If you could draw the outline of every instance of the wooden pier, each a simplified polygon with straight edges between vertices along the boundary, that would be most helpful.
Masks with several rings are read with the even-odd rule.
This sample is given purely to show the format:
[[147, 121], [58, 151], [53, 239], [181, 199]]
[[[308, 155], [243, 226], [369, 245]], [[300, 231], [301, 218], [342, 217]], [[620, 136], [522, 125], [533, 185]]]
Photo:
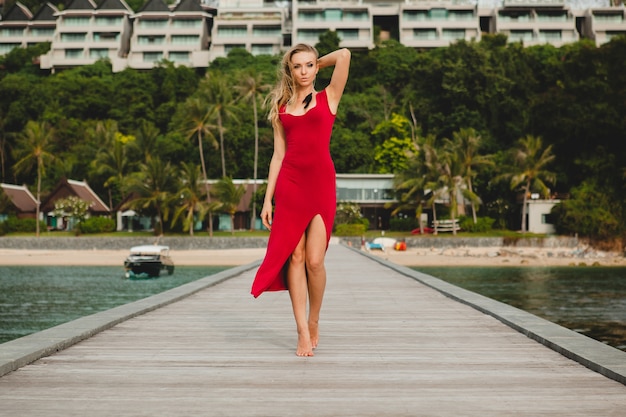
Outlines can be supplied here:
[[626, 404], [626, 354], [523, 312], [401, 267], [396, 267], [341, 245], [331, 245], [327, 256], [328, 284], [322, 319], [320, 345], [313, 358], [295, 357], [295, 329], [287, 292], [267, 293], [255, 300], [248, 292], [258, 263], [234, 270], [234, 276], [198, 287], [189, 286], [118, 309], [108, 318], [110, 325], [98, 322], [103, 316], [82, 319], [36, 335], [0, 345], [0, 365], [17, 367], [0, 378], [0, 416], [24, 417], [37, 416], [151, 416], [348, 416], [352, 417], [381, 416], [585, 416], [625, 416]]

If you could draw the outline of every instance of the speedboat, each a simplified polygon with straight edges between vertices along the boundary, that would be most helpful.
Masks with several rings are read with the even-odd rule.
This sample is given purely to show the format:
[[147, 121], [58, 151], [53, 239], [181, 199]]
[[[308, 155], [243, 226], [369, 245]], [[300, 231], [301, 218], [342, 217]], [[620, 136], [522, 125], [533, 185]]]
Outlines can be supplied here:
[[160, 245], [143, 245], [130, 248], [130, 253], [124, 262], [126, 277], [130, 279], [137, 279], [154, 278], [159, 277], [162, 271], [166, 271], [170, 276], [174, 271], [174, 264], [170, 256], [168, 246]]

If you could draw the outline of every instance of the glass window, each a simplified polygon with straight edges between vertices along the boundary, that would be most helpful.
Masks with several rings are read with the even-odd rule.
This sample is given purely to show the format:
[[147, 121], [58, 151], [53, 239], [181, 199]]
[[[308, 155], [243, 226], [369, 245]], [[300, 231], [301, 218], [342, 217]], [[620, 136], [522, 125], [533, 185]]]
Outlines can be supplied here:
[[83, 49], [66, 49], [65, 52], [65, 58], [72, 59], [82, 58], [83, 56]]
[[533, 38], [533, 34], [532, 30], [512, 30], [509, 35], [509, 41], [513, 42], [526, 41], [531, 41]]
[[225, 50], [225, 51], [227, 54], [233, 50], [236, 49], [245, 49], [245, 44], [230, 44], [224, 46]]
[[338, 29], [337, 32], [338, 37], [342, 40], [358, 40], [359, 38], [359, 33], [358, 29]]
[[463, 29], [443, 29], [442, 34], [442, 38], [445, 39], [451, 40], [464, 39], [465, 37], [465, 30]]
[[256, 26], [254, 27], [253, 28], [253, 36], [281, 36], [282, 32], [280, 27], [278, 26]]
[[163, 35], [159, 36], [147, 35], [141, 35], [140, 37], [139, 35], [137, 40], [139, 45], [159, 45], [163, 44], [165, 40], [165, 36]]
[[146, 62], [158, 62], [162, 60], [163, 58], [163, 53], [161, 52], [144, 52], [143, 55], [143, 61]]
[[319, 40], [319, 36], [324, 33], [324, 30], [320, 29], [302, 29], [298, 30], [298, 37], [306, 41], [315, 41]]
[[117, 41], [119, 38], [120, 33], [108, 32], [96, 32], [93, 34], [93, 38], [95, 42], [106, 42]]
[[65, 17], [62, 21], [68, 26], [89, 26], [90, 24], [90, 17], [83, 17], [69, 16], [71, 17]]
[[202, 20], [198, 19], [175, 19], [172, 23], [173, 27], [180, 28], [196, 28], [201, 26]]
[[337, 22], [342, 20], [342, 10], [338, 9], [326, 9], [324, 12], [324, 20], [330, 22]]
[[53, 28], [32, 28], [31, 31], [32, 36], [53, 36], [54, 34], [55, 29]]
[[20, 47], [20, 44], [18, 43], [0, 43], [0, 55], [3, 55], [9, 52], [15, 48]]
[[368, 19], [368, 15], [367, 11], [344, 11], [343, 16], [343, 20], [346, 21], [367, 21]]
[[84, 42], [86, 38], [86, 33], [62, 33], [60, 37], [61, 41], [66, 42]]
[[560, 41], [562, 38], [562, 32], [559, 30], [540, 30], [539, 32], [539, 36], [542, 40], [549, 41]]
[[440, 8], [434, 8], [429, 11], [429, 17], [434, 20], [445, 19], [447, 19], [448, 15], [448, 10]]
[[414, 39], [423, 40], [436, 40], [437, 38], [437, 34], [436, 29], [414, 29], [413, 31], [413, 35]]
[[273, 55], [273, 45], [253, 44], [251, 47], [251, 53], [256, 56], [259, 55]]
[[527, 22], [531, 21], [531, 15], [529, 11], [521, 11], [517, 12], [499, 12], [499, 18], [506, 22]]
[[170, 52], [169, 55], [169, 60], [173, 62], [189, 62], [189, 52], [181, 52], [178, 51], [174, 52]]
[[428, 19], [428, 15], [427, 11], [423, 10], [413, 10], [409, 11], [405, 11], [403, 14], [403, 18], [408, 21], [424, 21]]
[[622, 14], [606, 14], [595, 12], [594, 13], [594, 20], [599, 21], [597, 22], [614, 23], [621, 23], [625, 20]]
[[93, 48], [95, 49], [90, 49], [89, 54], [91, 59], [92, 58], [98, 59], [101, 58], [106, 58], [110, 55], [108, 49], [99, 49]]
[[167, 26], [167, 20], [163, 19], [141, 19], [139, 23], [139, 27], [142, 28], [163, 28]]
[[557, 11], [553, 12], [547, 11], [537, 11], [537, 20], [542, 22], [549, 21], [559, 22], [563, 22], [567, 21], [567, 11]]
[[337, 200], [342, 201], [357, 201], [362, 199], [361, 196], [361, 190], [359, 189], [343, 188], [338, 188], [337, 191]]
[[3, 37], [19, 37], [23, 36], [24, 32], [24, 28], [4, 28], [0, 30], [0, 35]]
[[324, 16], [323, 12], [319, 11], [300, 11], [298, 14], [299, 21], [300, 20], [307, 22], [318, 21], [322, 21], [324, 20]]
[[95, 19], [95, 25], [98, 26], [116, 26], [121, 24], [122, 22], [122, 17], [120, 16], [96, 16]]
[[448, 12], [448, 20], [455, 21], [461, 21], [474, 20], [474, 16], [473, 11], [469, 10], [452, 10]]
[[171, 44], [176, 45], [195, 45], [199, 43], [199, 36], [195, 35], [172, 35], [171, 38]]
[[246, 37], [248, 34], [247, 28], [244, 26], [219, 26], [218, 29], [218, 36], [223, 37]]

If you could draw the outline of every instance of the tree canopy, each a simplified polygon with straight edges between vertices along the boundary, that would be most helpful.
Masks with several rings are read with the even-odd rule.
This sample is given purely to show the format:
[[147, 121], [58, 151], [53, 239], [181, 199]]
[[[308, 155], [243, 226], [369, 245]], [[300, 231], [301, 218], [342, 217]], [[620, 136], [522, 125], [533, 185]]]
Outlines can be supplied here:
[[[337, 117], [330, 150], [339, 173], [390, 172], [398, 175], [415, 164], [407, 158], [421, 138], [432, 137], [441, 144], [460, 135], [479, 137], [481, 142], [471, 150], [477, 162], [490, 155], [489, 162], [458, 174], [471, 182], [471, 191], [482, 200], [479, 210], [489, 214], [489, 207], [515, 206], [517, 191], [491, 181], [506, 171], [506, 155], [525, 137], [541, 138], [543, 147], [549, 148], [553, 159], [549, 168], [555, 180], [548, 185], [550, 194], [566, 194], [586, 183], [598, 184], [621, 224], [626, 224], [623, 171], [626, 167], [626, 75], [623, 65], [626, 54], [626, 37], [616, 37], [600, 47], [586, 40], [556, 48], [548, 45], [524, 48], [521, 43], [508, 43], [502, 35], [485, 36], [478, 42], [459, 41], [445, 48], [418, 51], [393, 41], [383, 42], [371, 51], [354, 51], [350, 77]], [[114, 74], [107, 60], [53, 74], [41, 73], [31, 62], [46, 46], [39, 46], [17, 49], [0, 58], [0, 181], [33, 186], [40, 181], [42, 191], [49, 189], [64, 175], [88, 180], [94, 191], [106, 195], [111, 187], [115, 187], [113, 206], [123, 198], [123, 185], [158, 161], [163, 166], [180, 167], [182, 162], [204, 167], [208, 178], [266, 178], [273, 143], [271, 127], [266, 118], [267, 109], [258, 102], [240, 97], [246, 74], [254, 74], [258, 85], [274, 84], [279, 56], [255, 56], [236, 48], [227, 57], [214, 60], [206, 69], [196, 70], [166, 62], [150, 71], [126, 70]], [[55, 129], [47, 145], [55, 161], [71, 161], [50, 168], [43, 177], [37, 170], [20, 169], [18, 153], [33, 122]], [[110, 126], [112, 138], [134, 138], [125, 142], [97, 139], [96, 126]], [[318, 47], [324, 51], [337, 43], [336, 37], [325, 33]], [[508, 221], [511, 228], [520, 219], [515, 212]], [[94, 170], [93, 161], [102, 161], [103, 168]], [[324, 88], [324, 72], [315, 88]], [[154, 209], [160, 211], [159, 203], [152, 201]]]

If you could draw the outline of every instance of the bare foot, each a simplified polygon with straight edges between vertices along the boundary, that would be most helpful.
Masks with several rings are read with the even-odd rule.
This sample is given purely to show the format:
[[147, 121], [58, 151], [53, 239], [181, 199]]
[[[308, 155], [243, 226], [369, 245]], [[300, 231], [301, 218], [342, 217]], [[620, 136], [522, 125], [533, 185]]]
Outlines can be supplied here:
[[296, 354], [298, 356], [305, 357], [310, 356], [314, 356], [312, 348], [311, 339], [309, 334], [304, 332], [298, 334], [298, 344]]
[[319, 327], [318, 322], [309, 322], [308, 324], [311, 344], [313, 349], [317, 348], [319, 340]]

